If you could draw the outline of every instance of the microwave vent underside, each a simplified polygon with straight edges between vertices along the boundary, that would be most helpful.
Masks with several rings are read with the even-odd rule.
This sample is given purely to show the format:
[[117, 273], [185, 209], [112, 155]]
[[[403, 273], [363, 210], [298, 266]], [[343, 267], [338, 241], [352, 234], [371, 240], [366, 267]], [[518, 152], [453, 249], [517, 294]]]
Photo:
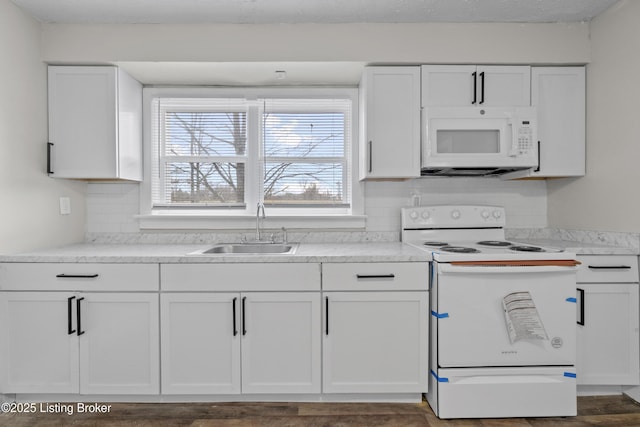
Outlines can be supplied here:
[[508, 173], [525, 169], [529, 169], [529, 167], [517, 168], [497, 168], [424, 168], [421, 171], [421, 176], [439, 176], [462, 177], [490, 177], [499, 176]]

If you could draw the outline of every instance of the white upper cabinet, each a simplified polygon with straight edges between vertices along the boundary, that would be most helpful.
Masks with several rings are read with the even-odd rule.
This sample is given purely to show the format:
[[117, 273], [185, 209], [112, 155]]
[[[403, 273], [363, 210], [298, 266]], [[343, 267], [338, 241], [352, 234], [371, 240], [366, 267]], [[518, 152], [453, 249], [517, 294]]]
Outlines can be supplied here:
[[585, 66], [573, 67], [532, 67], [532, 105], [537, 107], [538, 120], [539, 162], [538, 168], [525, 172], [517, 173], [509, 177], [537, 177], [541, 178], [554, 177], [585, 176], [585, 135], [586, 129]]
[[113, 180], [117, 179], [138, 181], [142, 179], [142, 85], [121, 70], [112, 66], [50, 66], [48, 70], [48, 111], [49, 115], [48, 172], [50, 176], [60, 178]]
[[360, 85], [361, 109], [360, 170], [359, 179], [411, 178], [420, 176], [420, 70], [418, 66], [402, 67], [366, 67]]
[[424, 65], [422, 69], [422, 107], [493, 106], [530, 106], [530, 66], [504, 66], [446, 65]]

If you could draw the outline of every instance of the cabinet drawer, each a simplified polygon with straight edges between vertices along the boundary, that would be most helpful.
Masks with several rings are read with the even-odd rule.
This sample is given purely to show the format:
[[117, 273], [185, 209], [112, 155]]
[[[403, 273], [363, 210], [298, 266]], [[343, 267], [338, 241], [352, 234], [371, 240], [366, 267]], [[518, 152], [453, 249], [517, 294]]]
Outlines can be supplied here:
[[83, 263], [5, 263], [0, 265], [0, 290], [32, 290], [55, 291], [159, 291], [159, 269], [157, 264], [105, 264]]
[[577, 279], [577, 283], [629, 283], [638, 282], [639, 278], [638, 273], [638, 264], [637, 257], [633, 255], [586, 255], [577, 257], [582, 264], [578, 268]]
[[428, 263], [414, 262], [405, 263], [326, 263], [322, 265], [323, 291], [353, 291], [364, 290], [368, 291], [385, 290], [428, 290]]
[[235, 263], [233, 264], [162, 264], [160, 269], [161, 281], [161, 290], [166, 291], [218, 291], [231, 292], [254, 291], [320, 291], [320, 268], [318, 263]]

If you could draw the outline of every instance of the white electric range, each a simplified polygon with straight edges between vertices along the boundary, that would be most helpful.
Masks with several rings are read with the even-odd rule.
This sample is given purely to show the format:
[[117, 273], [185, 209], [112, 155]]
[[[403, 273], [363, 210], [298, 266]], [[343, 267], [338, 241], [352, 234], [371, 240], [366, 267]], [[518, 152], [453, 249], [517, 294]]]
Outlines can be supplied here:
[[576, 415], [576, 259], [575, 255], [555, 248], [533, 246], [505, 240], [505, 210], [501, 206], [427, 206], [402, 209], [402, 241], [427, 251], [432, 260], [430, 283], [430, 368], [428, 402], [439, 418], [478, 418]]

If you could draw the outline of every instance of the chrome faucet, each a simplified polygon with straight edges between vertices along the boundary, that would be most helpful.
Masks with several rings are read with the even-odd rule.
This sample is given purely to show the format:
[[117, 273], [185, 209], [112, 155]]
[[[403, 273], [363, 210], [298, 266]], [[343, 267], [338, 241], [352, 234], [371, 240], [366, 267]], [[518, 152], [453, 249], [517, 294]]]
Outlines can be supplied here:
[[264, 204], [260, 202], [257, 204], [256, 219], [256, 229], [255, 238], [256, 242], [260, 242], [261, 240], [260, 218], [262, 217], [262, 219], [266, 218]]

